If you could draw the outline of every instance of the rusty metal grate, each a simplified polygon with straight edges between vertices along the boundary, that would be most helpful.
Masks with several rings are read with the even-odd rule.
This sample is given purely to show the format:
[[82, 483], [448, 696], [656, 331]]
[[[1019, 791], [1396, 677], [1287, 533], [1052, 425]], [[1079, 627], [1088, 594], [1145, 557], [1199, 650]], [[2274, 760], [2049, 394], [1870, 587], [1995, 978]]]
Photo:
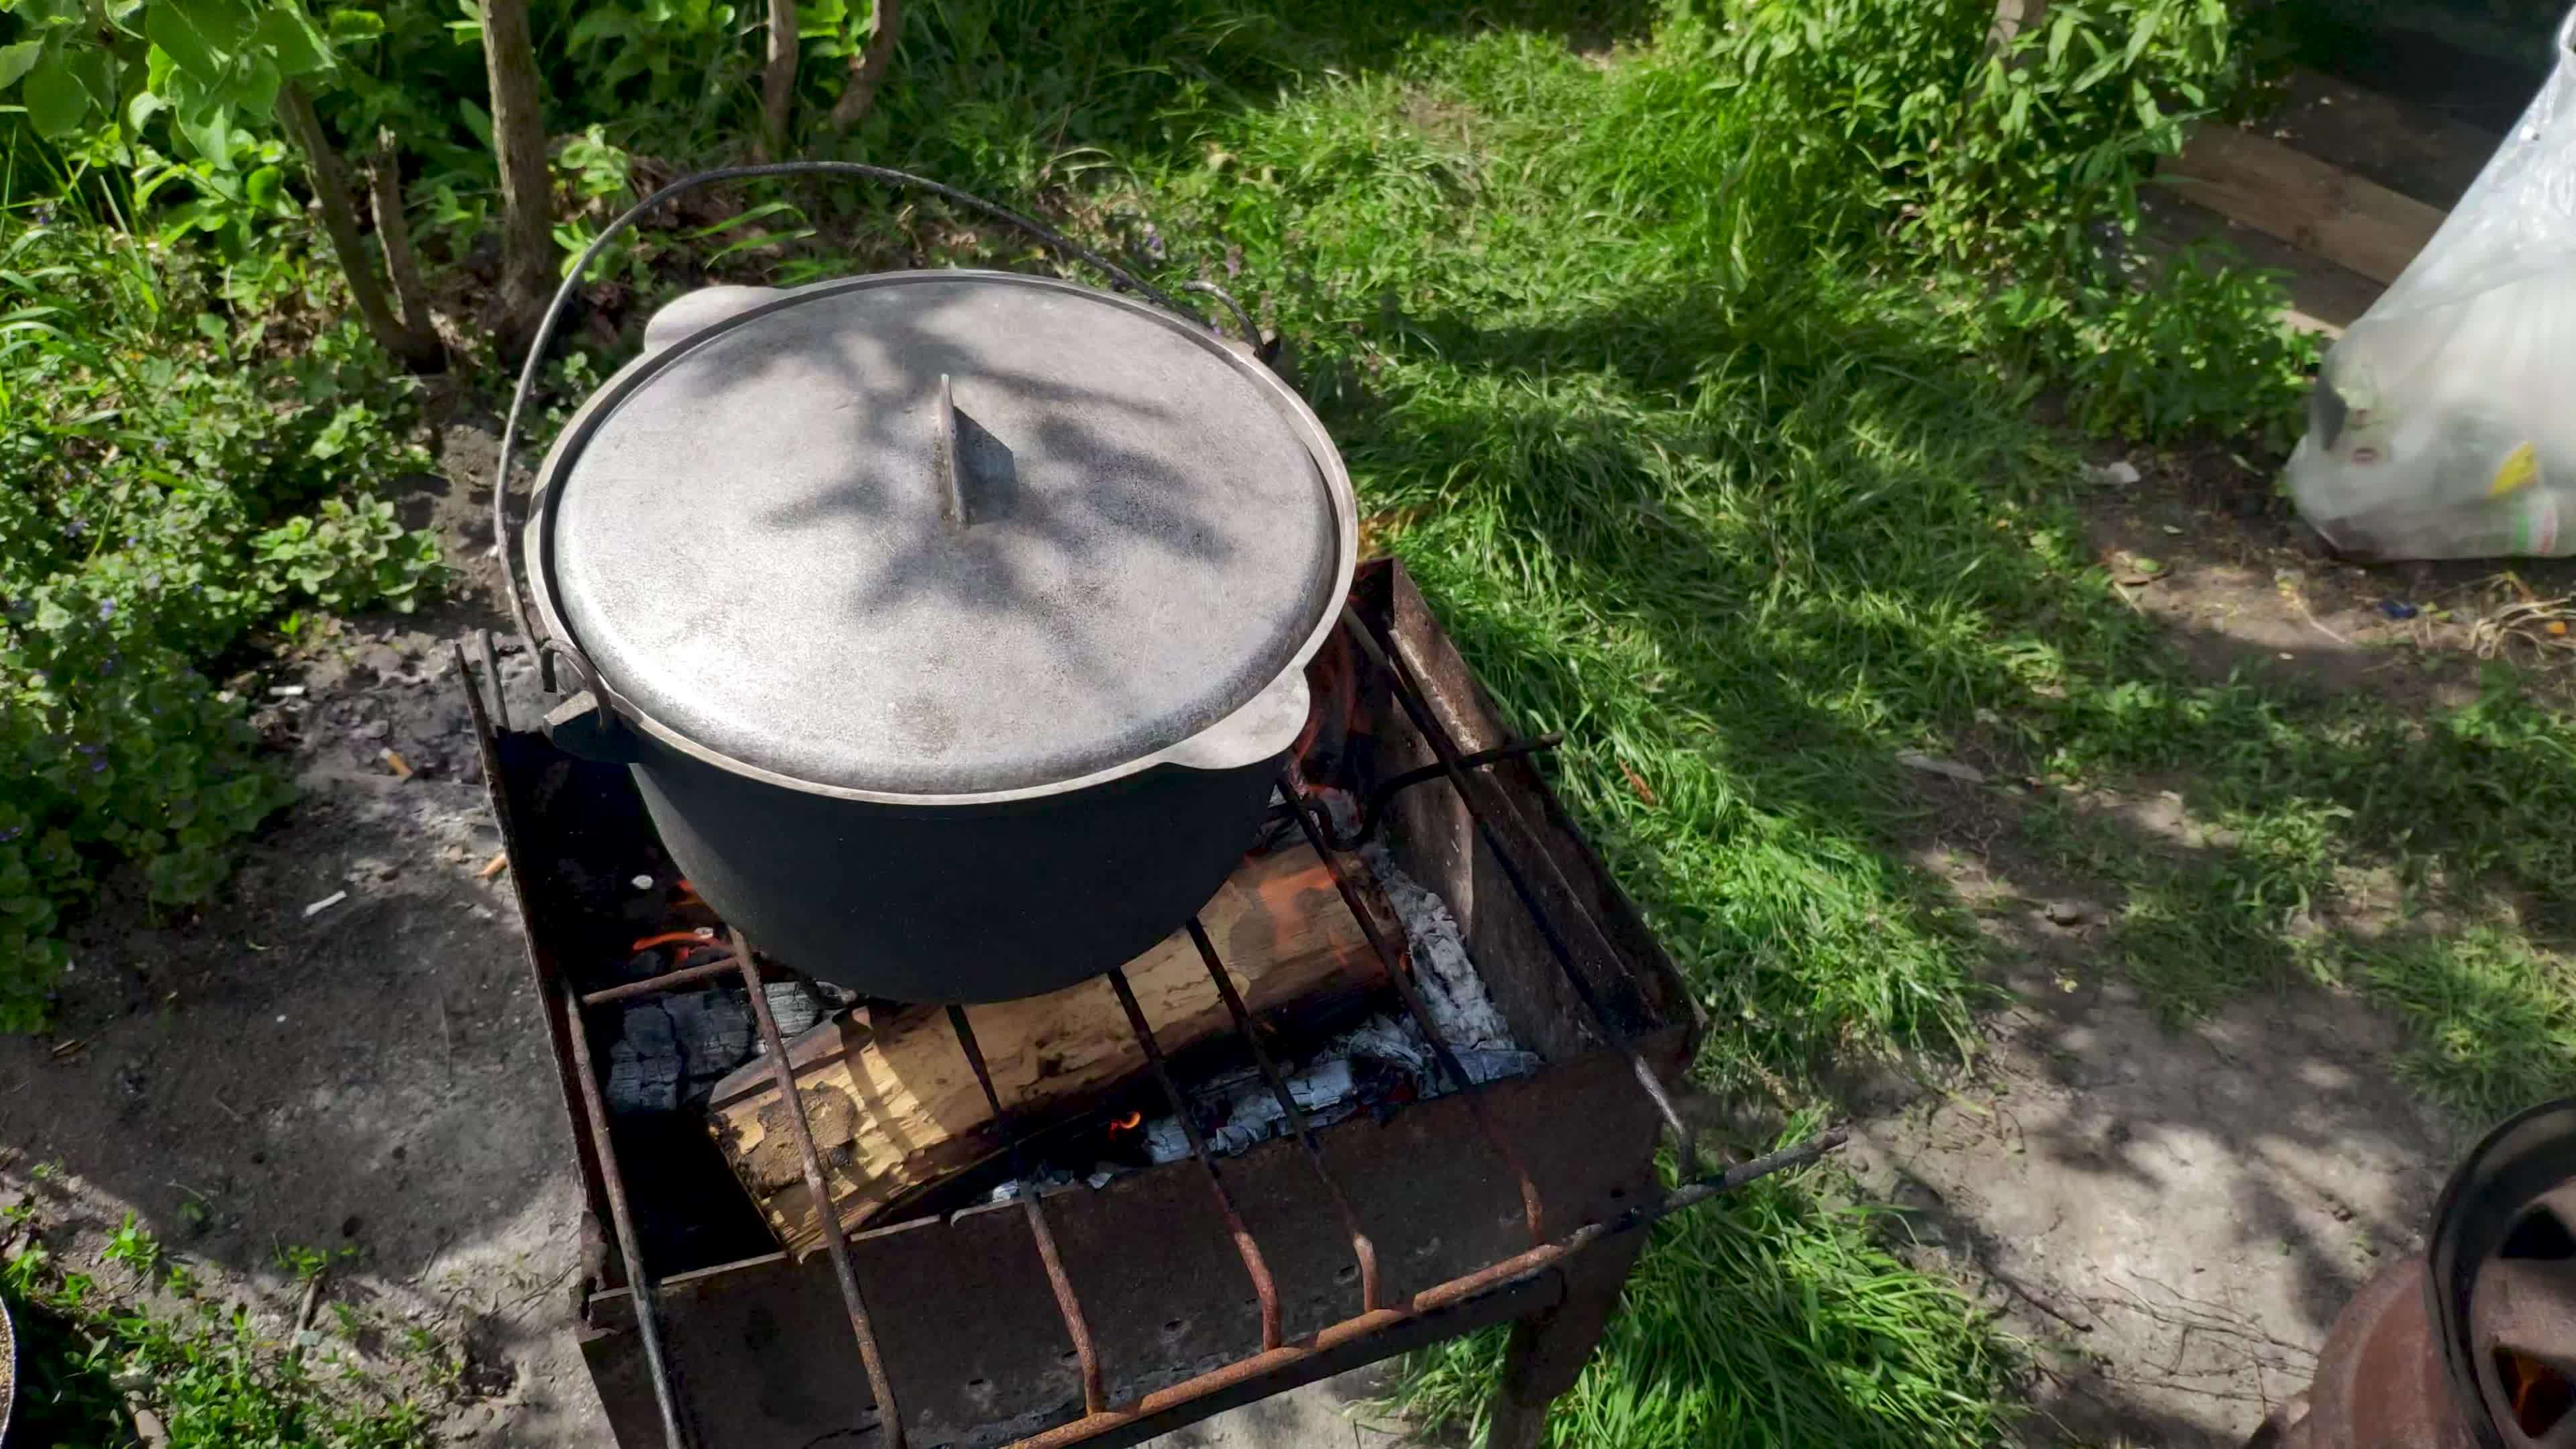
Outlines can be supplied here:
[[[1345, 1185], [1266, 1049], [1216, 945], [1194, 917], [1186, 927], [1232, 1021], [1346, 1236], [1360, 1291], [1360, 1312], [1293, 1342], [1285, 1336], [1279, 1293], [1269, 1264], [1122, 971], [1106, 973], [1138, 1047], [1188, 1139], [1189, 1154], [1208, 1184], [1207, 1207], [1222, 1224], [1258, 1305], [1261, 1351], [1114, 1406], [1105, 1394], [1100, 1354], [1040, 1195], [1021, 1160], [1022, 1141], [995, 1088], [966, 1007], [947, 1008], [959, 1050], [993, 1112], [1015, 1177], [1021, 1215], [1077, 1363], [1084, 1407], [1079, 1418], [1018, 1441], [1027, 1449], [1075, 1445], [1353, 1345], [1555, 1266], [1599, 1240], [1633, 1232], [1762, 1176], [1812, 1160], [1842, 1144], [1840, 1131], [1722, 1170], [1708, 1170], [1670, 1092], [1636, 1039], [1652, 1014], [1628, 980], [1597, 979], [1579, 959], [1616, 960], [1619, 951], [1545, 850], [1514, 850], [1511, 837], [1532, 838], [1514, 803], [1482, 772], [1531, 746], [1464, 752], [1428, 702], [1425, 684], [1401, 648], [1356, 610], [1345, 610], [1341, 631], [1374, 668], [1437, 762], [1389, 779], [1369, 796], [1365, 827], [1353, 836], [1339, 837], [1291, 764], [1278, 782], [1287, 813], [1317, 851], [1353, 917], [1495, 1162], [1517, 1184], [1529, 1248], [1389, 1303], [1375, 1246]], [[1687, 1180], [1604, 1218], [1559, 1231], [1520, 1152], [1484, 1104], [1484, 1085], [1467, 1074], [1412, 982], [1404, 945], [1388, 937], [1362, 904], [1347, 857], [1373, 830], [1395, 789], [1436, 779], [1448, 782], [1585, 1018], [1623, 1058], [1672, 1142]], [[663, 1284], [646, 1264], [592, 1057], [583, 1008], [673, 991], [734, 974], [743, 984], [826, 1235], [824, 1243], [884, 1444], [904, 1449], [904, 1415], [846, 1233], [835, 1210], [797, 1077], [761, 982], [777, 977], [736, 932], [729, 958], [586, 994], [564, 988], [572, 1080], [586, 1121], [666, 1449], [699, 1449], [663, 1339]]]

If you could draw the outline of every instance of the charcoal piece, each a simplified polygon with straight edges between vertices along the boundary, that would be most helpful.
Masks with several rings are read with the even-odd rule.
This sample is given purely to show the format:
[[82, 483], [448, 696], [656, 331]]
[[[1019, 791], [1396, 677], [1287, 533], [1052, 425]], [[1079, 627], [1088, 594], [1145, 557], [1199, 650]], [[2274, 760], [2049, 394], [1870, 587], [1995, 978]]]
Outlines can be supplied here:
[[607, 1100], [613, 1112], [669, 1112], [704, 1102], [717, 1081], [753, 1056], [754, 1029], [744, 992], [728, 988], [675, 993], [628, 1004], [620, 1018], [619, 1035], [610, 1048]]
[[[791, 1039], [815, 1025], [831, 1007], [810, 983], [801, 980], [766, 983], [764, 993], [782, 1038]], [[752, 1054], [759, 1054], [756, 1042]]]
[[[606, 1098], [611, 1111], [621, 1113], [671, 1112], [703, 1105], [719, 1080], [760, 1054], [760, 1042], [745, 991], [730, 985], [673, 993], [630, 1002], [621, 1015], [618, 1036], [610, 1047]], [[791, 1038], [817, 1024], [833, 1006], [806, 982], [765, 983], [763, 990], [782, 1036]], [[653, 976], [669, 968], [651, 953], [643, 953], [630, 964], [630, 973]], [[699, 964], [700, 952], [691, 952], [689, 964]]]
[[658, 1001], [629, 1006], [621, 1015], [617, 1037], [610, 1047], [608, 1077], [605, 1087], [606, 1104], [612, 1113], [667, 1112], [677, 1110], [683, 1065], [670, 1018]]
[[702, 1101], [716, 1079], [733, 1070], [753, 1054], [754, 1027], [744, 993], [728, 988], [674, 994], [665, 998], [689, 1084], [683, 1098]]

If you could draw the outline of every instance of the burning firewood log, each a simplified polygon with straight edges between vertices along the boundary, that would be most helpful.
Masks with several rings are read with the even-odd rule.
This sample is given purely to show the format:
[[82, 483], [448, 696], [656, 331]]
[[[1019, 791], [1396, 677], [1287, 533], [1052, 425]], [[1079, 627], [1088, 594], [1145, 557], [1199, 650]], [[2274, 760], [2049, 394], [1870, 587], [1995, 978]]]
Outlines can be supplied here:
[[[863, 1008], [841, 1013], [789, 1042], [789, 1053], [841, 1224], [851, 1230], [1003, 1150], [1002, 1137], [943, 1009]], [[1198, 916], [1255, 1018], [1278, 1008], [1352, 997], [1383, 984], [1383, 968], [1314, 850], [1304, 845], [1247, 860]], [[999, 1097], [1022, 1132], [1094, 1106], [1147, 1071], [1147, 1063], [1110, 984], [1097, 977], [1048, 995], [967, 1008]], [[789, 1253], [801, 1256], [821, 1246], [823, 1230], [802, 1175], [800, 1156], [769, 1063], [755, 1060], [717, 1083], [706, 1107], [714, 1139]], [[1161, 1049], [1171, 1055], [1234, 1030], [1230, 1015], [1186, 930], [1172, 935], [1123, 968]], [[1366, 907], [1392, 940], [1402, 935], [1364, 872], [1354, 872]]]

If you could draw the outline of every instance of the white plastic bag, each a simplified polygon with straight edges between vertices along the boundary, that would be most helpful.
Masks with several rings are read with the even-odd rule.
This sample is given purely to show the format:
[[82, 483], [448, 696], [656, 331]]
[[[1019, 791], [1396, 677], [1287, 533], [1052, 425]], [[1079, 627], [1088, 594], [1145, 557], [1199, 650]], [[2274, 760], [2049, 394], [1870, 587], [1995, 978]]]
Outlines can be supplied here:
[[2554, 71], [2439, 231], [2390, 288], [2329, 352], [2309, 406], [2309, 427], [2288, 464], [2289, 485], [2303, 517], [2340, 551], [2365, 558], [2446, 558], [2576, 553], [2576, 73], [2569, 50], [2574, 11], [2558, 30]]

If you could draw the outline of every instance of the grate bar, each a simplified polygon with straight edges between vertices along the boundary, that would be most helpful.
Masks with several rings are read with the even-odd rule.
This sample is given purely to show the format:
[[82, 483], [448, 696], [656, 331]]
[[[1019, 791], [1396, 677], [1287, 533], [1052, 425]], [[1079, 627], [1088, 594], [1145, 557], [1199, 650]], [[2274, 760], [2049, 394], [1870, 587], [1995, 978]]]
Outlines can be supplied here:
[[692, 967], [686, 967], [634, 982], [625, 983], [583, 995], [578, 1000], [583, 1007], [593, 1007], [673, 990], [699, 982], [737, 974], [741, 966], [736, 958], [729, 955], [722, 959]]
[[1194, 913], [1186, 927], [1258, 1069], [1280, 1107], [1351, 1240], [1353, 1254], [1360, 1277], [1363, 1312], [1382, 1308], [1376, 1251], [1346, 1195], [1326, 1163], [1322, 1147], [1273, 1059], [1261, 1044], [1247, 1008], [1199, 918]]
[[826, 1233], [825, 1243], [870, 1386], [887, 1449], [904, 1449], [905, 1430], [851, 1260], [847, 1236], [831, 1197], [807, 1113], [782, 1034], [776, 1025], [753, 953], [738, 930], [729, 933], [735, 958], [776, 1083], [789, 1110], [786, 1115], [797, 1145], [806, 1186]]
[[1018, 1136], [1001, 1101], [963, 1006], [951, 1003], [946, 1010], [951, 1027], [985, 1097], [1012, 1164], [1013, 1173], [1021, 1188], [1020, 1200], [1041, 1263], [1077, 1357], [1087, 1414], [1099, 1414], [1106, 1409], [1106, 1400], [1099, 1358], [1076, 1293], [1064, 1268], [1052, 1230], [1039, 1201], [1039, 1195], [1022, 1159]]
[[[1394, 686], [1389, 691], [1430, 746], [1486, 845], [1533, 922], [1556, 965], [1601, 1033], [1628, 1061], [1634, 1075], [1675, 1139], [1682, 1173], [1689, 1176], [1700, 1168], [1695, 1134], [1681, 1116], [1667, 1088], [1628, 1033], [1615, 1024], [1593, 981], [1576, 964], [1572, 952], [1523, 868], [1503, 842], [1488, 810], [1503, 815], [1524, 835], [1528, 830], [1508, 801], [1486, 795], [1487, 782], [1471, 774], [1468, 761], [1429, 708], [1419, 678], [1400, 652], [1379, 639], [1369, 625], [1346, 606], [1343, 615], [1344, 627]], [[1573, 890], [1553, 861], [1540, 852], [1539, 864], [1559, 898], [1573, 899]], [[1601, 954], [1615, 955], [1588, 914], [1581, 922], [1592, 931]]]
[[578, 996], [567, 987], [566, 996], [574, 1071], [584, 1111], [597, 1151], [596, 1156], [627, 1283], [635, 1305], [635, 1316], [668, 1449], [689, 1449], [691, 1438], [683, 1432], [676, 1405], [676, 1389], [661, 1342], [658, 1294], [643, 1259], [621, 1171], [610, 1138], [605, 1104], [597, 1083]]
[[1810, 1163], [1844, 1144], [1848, 1133], [1839, 1128], [1646, 1201], [1612, 1218], [1586, 1224], [1559, 1241], [1553, 1241], [1416, 1293], [1404, 1308], [1366, 1312], [1331, 1325], [1293, 1345], [1280, 1346], [1151, 1393], [1112, 1411], [1092, 1414], [1015, 1443], [1010, 1449], [1063, 1449], [1208, 1396], [1319, 1357], [1439, 1311], [1535, 1277], [1603, 1239], [1634, 1231], [1770, 1174]]
[[[1377, 838], [1385, 813], [1398, 795], [1420, 784], [1446, 776], [1445, 766], [1436, 762], [1382, 780], [1369, 791], [1356, 829], [1345, 836], [1336, 829], [1331, 836], [1335, 850], [1355, 851]], [[1464, 756], [1459, 762], [1462, 768], [1474, 769], [1554, 750], [1564, 742], [1560, 732], [1550, 732], [1532, 740], [1510, 743]]]
[[1548, 1241], [1546, 1210], [1540, 1192], [1522, 1160], [1487, 1110], [1479, 1083], [1470, 1078], [1437, 1027], [1411, 978], [1410, 964], [1404, 949], [1389, 939], [1369, 914], [1326, 834], [1289, 773], [1283, 773], [1278, 782], [1281, 793], [1369, 943], [1382, 960], [1389, 981], [1427, 1041], [1442, 1072], [1450, 1078], [1484, 1139], [1518, 1182], [1528, 1232], [1534, 1244]]
[[1264, 1352], [1278, 1350], [1283, 1344], [1280, 1310], [1275, 1285], [1256, 1242], [1242, 1220], [1221, 1173], [1207, 1147], [1203, 1131], [1173, 1076], [1122, 968], [1115, 968], [1105, 973], [1127, 1017], [1129, 1025], [1188, 1140], [1192, 1156], [1203, 1167], [1214, 1198], [1253, 1285], [1258, 1300]]

